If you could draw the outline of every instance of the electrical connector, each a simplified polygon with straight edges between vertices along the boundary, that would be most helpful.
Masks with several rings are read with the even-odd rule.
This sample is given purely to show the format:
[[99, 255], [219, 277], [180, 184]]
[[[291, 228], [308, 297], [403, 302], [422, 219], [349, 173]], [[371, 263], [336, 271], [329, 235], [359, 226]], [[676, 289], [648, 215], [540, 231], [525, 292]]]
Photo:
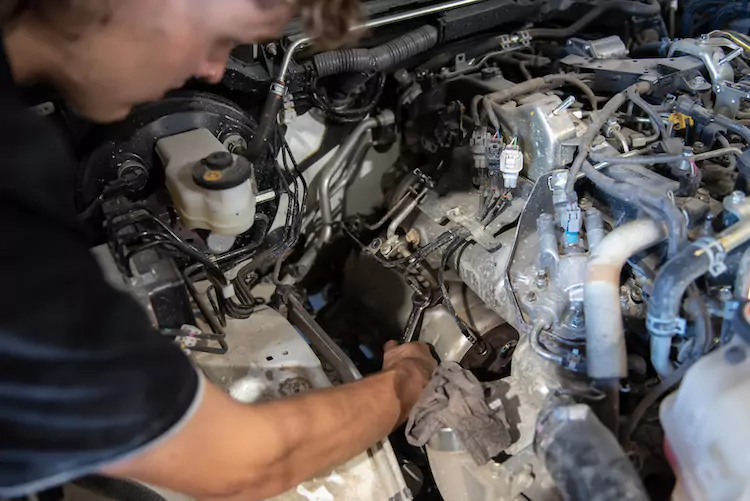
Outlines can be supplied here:
[[506, 188], [515, 188], [517, 185], [517, 180], [520, 173], [523, 169], [523, 154], [514, 139], [502, 152], [500, 159], [500, 170], [502, 174], [504, 182]]

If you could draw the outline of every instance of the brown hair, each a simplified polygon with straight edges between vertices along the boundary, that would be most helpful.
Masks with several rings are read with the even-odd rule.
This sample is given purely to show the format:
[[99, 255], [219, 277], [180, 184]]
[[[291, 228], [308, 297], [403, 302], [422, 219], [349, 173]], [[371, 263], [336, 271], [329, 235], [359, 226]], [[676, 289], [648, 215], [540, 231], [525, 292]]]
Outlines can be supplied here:
[[362, 14], [360, 0], [299, 0], [298, 4], [301, 18], [307, 35], [315, 39], [316, 45], [321, 48], [328, 49], [337, 47], [355, 41], [363, 33], [352, 29], [361, 22]]
[[[74, 36], [78, 29], [93, 22], [104, 24], [110, 19], [112, 9], [111, 0], [0, 0], [0, 28], [8, 27], [22, 15], [30, 15], [39, 20], [52, 25]], [[332, 48], [355, 40], [359, 34], [350, 30], [361, 21], [360, 0], [288, 0], [298, 5], [303, 24], [308, 35], [316, 39], [316, 44], [324, 48]], [[254, 0], [259, 4], [269, 6], [282, 0]]]
[[4, 28], [12, 24], [23, 15], [30, 15], [40, 21], [53, 25], [67, 33], [75, 34], [77, 29], [92, 23], [106, 24], [110, 20], [112, 9], [109, 0], [0, 0], [0, 28]]

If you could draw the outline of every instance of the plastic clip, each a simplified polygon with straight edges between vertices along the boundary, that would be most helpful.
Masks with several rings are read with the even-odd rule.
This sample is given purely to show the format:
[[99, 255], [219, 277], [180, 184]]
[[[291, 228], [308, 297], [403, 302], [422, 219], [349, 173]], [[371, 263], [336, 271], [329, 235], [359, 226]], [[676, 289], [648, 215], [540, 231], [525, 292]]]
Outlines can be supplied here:
[[728, 269], [725, 263], [726, 253], [724, 248], [718, 240], [709, 237], [705, 237], [696, 241], [696, 244], [700, 246], [707, 254], [710, 260], [709, 268], [708, 270], [712, 277], [716, 277], [724, 273]]
[[685, 336], [687, 321], [683, 318], [679, 317], [669, 320], [663, 320], [647, 316], [646, 323], [648, 332], [652, 335], [658, 337], [671, 337], [675, 335]]

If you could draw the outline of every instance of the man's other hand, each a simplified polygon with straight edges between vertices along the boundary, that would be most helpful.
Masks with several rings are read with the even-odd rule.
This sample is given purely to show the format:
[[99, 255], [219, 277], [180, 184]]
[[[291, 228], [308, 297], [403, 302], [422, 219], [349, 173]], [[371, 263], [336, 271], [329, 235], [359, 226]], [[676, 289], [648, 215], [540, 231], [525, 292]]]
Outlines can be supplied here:
[[408, 343], [400, 345], [395, 341], [388, 341], [384, 347], [384, 353], [383, 372], [392, 371], [398, 375], [398, 393], [402, 405], [399, 423], [406, 420], [412, 408], [417, 402], [422, 392], [430, 380], [433, 372], [437, 366], [437, 362], [431, 353], [429, 345], [422, 343]]

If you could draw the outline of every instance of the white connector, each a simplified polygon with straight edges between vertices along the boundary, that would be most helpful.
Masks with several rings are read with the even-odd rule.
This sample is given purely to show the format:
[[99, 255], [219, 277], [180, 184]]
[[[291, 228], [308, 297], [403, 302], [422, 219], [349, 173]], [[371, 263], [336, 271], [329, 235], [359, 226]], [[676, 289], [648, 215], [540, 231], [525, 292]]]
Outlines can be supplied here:
[[506, 188], [515, 188], [517, 185], [517, 180], [520, 173], [523, 169], [523, 154], [517, 146], [511, 144], [504, 149], [500, 157], [500, 170], [502, 174]]

